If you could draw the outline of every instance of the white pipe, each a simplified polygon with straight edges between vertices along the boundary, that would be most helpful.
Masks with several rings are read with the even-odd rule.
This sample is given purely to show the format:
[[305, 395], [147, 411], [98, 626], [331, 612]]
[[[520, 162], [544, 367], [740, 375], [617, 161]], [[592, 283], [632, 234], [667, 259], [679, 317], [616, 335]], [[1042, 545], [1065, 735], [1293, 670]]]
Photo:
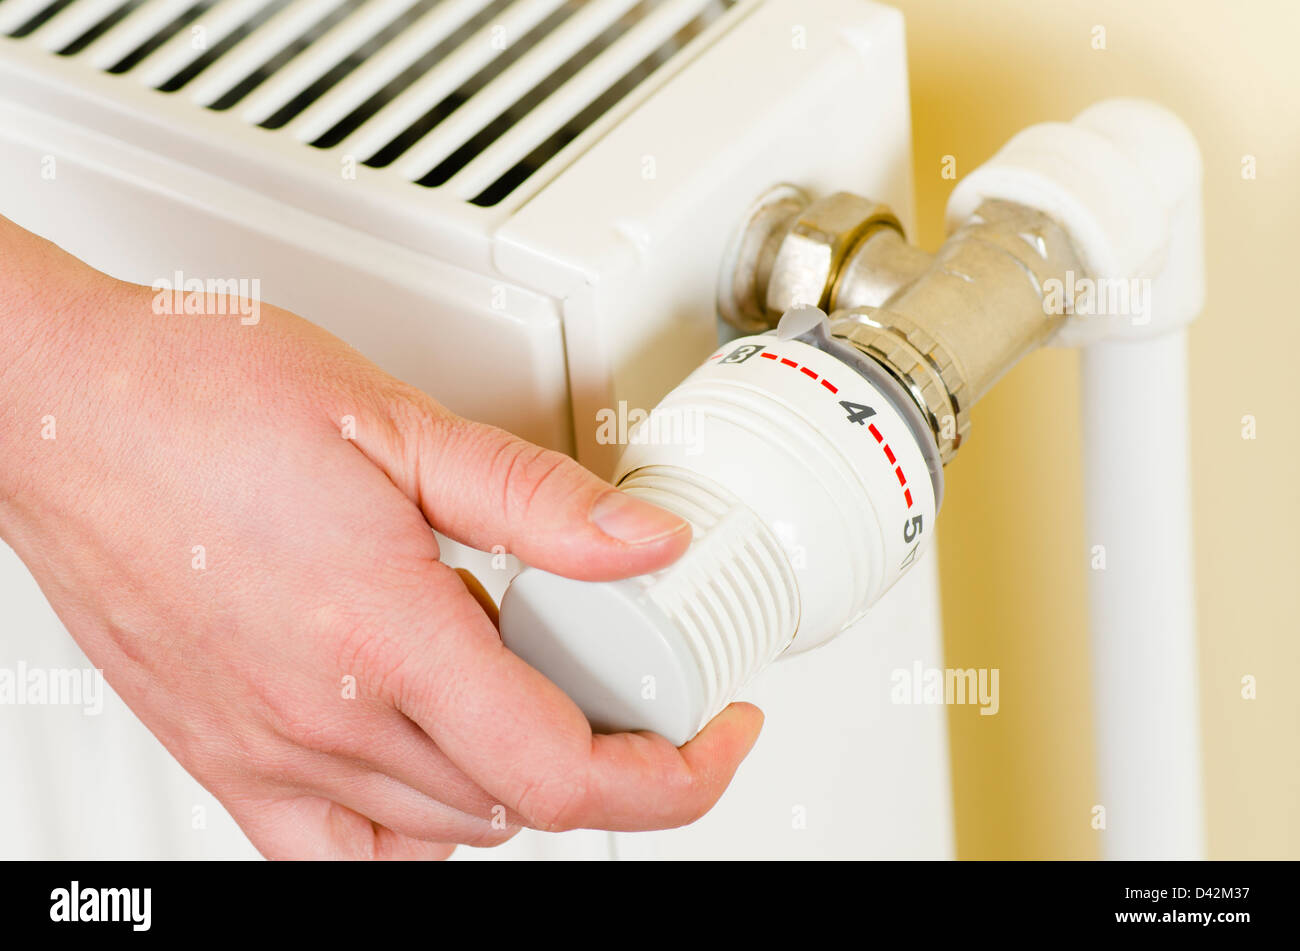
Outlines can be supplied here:
[[[1192, 133], [1169, 111], [1139, 100], [1110, 100], [1087, 109], [1069, 124], [1051, 123], [1025, 129], [956, 187], [948, 205], [949, 224], [958, 225], [986, 198], [1003, 198], [1043, 210], [1066, 228], [1084, 263], [1097, 294], [1091, 302], [1078, 298], [1055, 343], [1083, 347], [1083, 396], [1088, 538], [1095, 551], [1090, 591], [1100, 785], [1105, 857], [1112, 858], [1199, 858], [1205, 849], [1191, 550], [1186, 343], [1186, 328], [1204, 305], [1204, 274], [1200, 155]], [[1119, 308], [1096, 307], [1104, 288], [1126, 290]]]
[[1092, 634], [1093, 688], [1099, 762], [1100, 803], [1104, 810], [1103, 855], [1109, 859], [1202, 858], [1205, 850], [1197, 674], [1189, 478], [1186, 330], [1179, 330], [1151, 338], [1101, 341], [1084, 348], [1082, 362], [1087, 534], [1092, 569], [1089, 588]]

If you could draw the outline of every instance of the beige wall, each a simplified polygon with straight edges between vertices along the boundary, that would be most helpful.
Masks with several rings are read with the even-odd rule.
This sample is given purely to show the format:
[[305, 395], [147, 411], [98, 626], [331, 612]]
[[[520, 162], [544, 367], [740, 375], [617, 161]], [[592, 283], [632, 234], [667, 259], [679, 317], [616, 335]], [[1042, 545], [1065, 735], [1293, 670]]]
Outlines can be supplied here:
[[[1191, 337], [1194, 499], [1209, 846], [1212, 858], [1300, 857], [1300, 539], [1300, 437], [1295, 396], [1300, 369], [1300, 48], [1300, 3], [1147, 0], [897, 0], [907, 19], [914, 119], [919, 241], [929, 249], [942, 242], [942, 209], [953, 183], [940, 177], [942, 156], [953, 155], [963, 176], [1025, 124], [1071, 117], [1094, 100], [1117, 95], [1151, 97], [1178, 112], [1197, 136], [1204, 155], [1209, 297], [1207, 308]], [[940, 540], [948, 664], [1001, 667], [1001, 713], [981, 718], [974, 708], [955, 708], [951, 717], [959, 854], [967, 858], [1094, 857], [1098, 848], [1088, 812], [1097, 798], [1092, 742], [1085, 599], [1088, 543], [1082, 527], [1077, 356], [1054, 350], [1036, 355], [1011, 373], [973, 413], [974, 436], [951, 467]], [[1242, 699], [1241, 678], [1257, 677], [1258, 699]], [[1242, 439], [1242, 416], [1257, 418], [1257, 439]], [[1244, 155], [1256, 156], [1257, 180], [1243, 180]], [[1094, 26], [1105, 27], [1106, 50], [1092, 49]]]

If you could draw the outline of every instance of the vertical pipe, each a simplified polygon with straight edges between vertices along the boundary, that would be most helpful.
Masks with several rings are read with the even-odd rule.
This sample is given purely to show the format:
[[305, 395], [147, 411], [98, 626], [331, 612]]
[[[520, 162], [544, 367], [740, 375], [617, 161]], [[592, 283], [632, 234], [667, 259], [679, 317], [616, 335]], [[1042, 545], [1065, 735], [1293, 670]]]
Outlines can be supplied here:
[[1091, 614], [1094, 699], [1099, 757], [1100, 805], [1104, 807], [1103, 855], [1110, 859], [1197, 859], [1205, 852], [1192, 555], [1188, 435], [1186, 331], [1182, 329], [1147, 339], [1103, 341], [1086, 347], [1082, 358], [1087, 536], [1092, 558], [1089, 598]]

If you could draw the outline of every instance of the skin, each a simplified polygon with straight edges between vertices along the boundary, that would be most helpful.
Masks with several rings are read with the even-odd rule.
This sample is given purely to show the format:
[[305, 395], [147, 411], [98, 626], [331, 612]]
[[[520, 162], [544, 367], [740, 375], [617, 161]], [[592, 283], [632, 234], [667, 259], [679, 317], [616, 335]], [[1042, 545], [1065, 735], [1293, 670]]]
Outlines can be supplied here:
[[[627, 577], [667, 566], [689, 545], [690, 526], [665, 511], [623, 495], [571, 460], [494, 428], [458, 417], [304, 319], [263, 303], [257, 325], [242, 325], [233, 302], [208, 299], [209, 315], [157, 316], [152, 289], [113, 280], [0, 217], [0, 536], [19, 553], [66, 627], [121, 697], [189, 772], [222, 802], [262, 854], [274, 858], [443, 858], [458, 844], [497, 845], [520, 828], [642, 830], [688, 824], [713, 806], [758, 735], [763, 717], [750, 704], [732, 704], [680, 750], [653, 733], [594, 736], [581, 712], [560, 690], [502, 646], [491, 605], [474, 582], [442, 563], [431, 527], [481, 550], [500, 544], [529, 564], [587, 581]], [[340, 421], [355, 418], [355, 438], [344, 438]], [[344, 698], [345, 677], [355, 678], [355, 699]], [[55, 438], [42, 438], [53, 416]]]

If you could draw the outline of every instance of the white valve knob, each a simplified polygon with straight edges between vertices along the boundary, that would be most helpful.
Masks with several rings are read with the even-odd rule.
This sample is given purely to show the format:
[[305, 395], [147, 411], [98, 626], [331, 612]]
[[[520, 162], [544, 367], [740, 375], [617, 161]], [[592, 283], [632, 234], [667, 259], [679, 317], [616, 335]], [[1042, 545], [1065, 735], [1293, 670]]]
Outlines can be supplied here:
[[[505, 645], [565, 690], [599, 731], [651, 730], [681, 745], [730, 702], [753, 675], [784, 652], [810, 649], [830, 639], [860, 617], [914, 563], [931, 536], [943, 480], [934, 437], [913, 400], [881, 366], [830, 335], [824, 313], [810, 307], [788, 311], [775, 331], [725, 344], [662, 401], [632, 435], [615, 477], [620, 488], [679, 514], [693, 525], [692, 546], [676, 563], [657, 573], [616, 582], [581, 582], [526, 568], [512, 583], [501, 603], [501, 630]], [[692, 438], [655, 438], [664, 432]]]

